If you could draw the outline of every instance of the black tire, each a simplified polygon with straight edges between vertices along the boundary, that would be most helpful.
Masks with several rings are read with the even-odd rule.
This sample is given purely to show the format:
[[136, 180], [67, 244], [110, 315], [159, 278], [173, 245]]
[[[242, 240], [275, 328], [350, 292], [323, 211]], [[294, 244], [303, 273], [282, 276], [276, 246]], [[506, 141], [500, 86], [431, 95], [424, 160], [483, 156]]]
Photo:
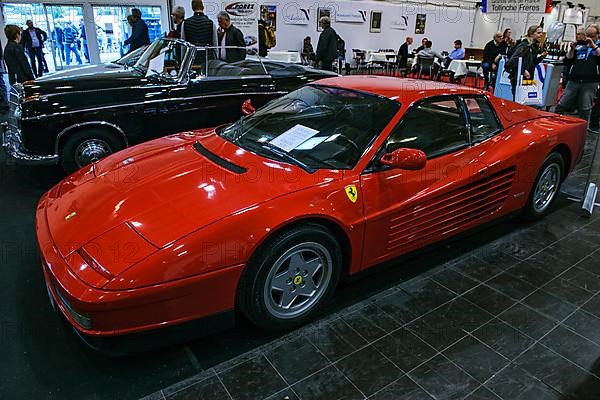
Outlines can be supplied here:
[[[557, 152], [553, 152], [546, 157], [540, 169], [532, 187], [527, 203], [523, 211], [523, 217], [527, 220], [538, 220], [545, 216], [551, 208], [560, 190], [561, 183], [564, 179], [565, 164], [562, 156]], [[536, 189], [541, 182], [546, 177], [546, 173], [551, 170], [554, 175], [553, 179], [557, 182], [552, 189], [552, 195], [547, 202], [543, 202], [543, 207], [537, 200], [537, 194]]]
[[87, 143], [96, 143], [100, 144], [101, 148], [107, 150], [102, 152], [103, 156], [98, 159], [113, 153], [123, 148], [124, 145], [117, 134], [100, 129], [95, 129], [94, 128], [79, 131], [69, 136], [64, 142], [60, 150], [60, 159], [62, 167], [67, 173], [71, 173], [90, 163], [91, 162], [81, 162], [79, 157], [75, 154]]
[[[339, 280], [342, 267], [342, 254], [340, 246], [334, 235], [321, 225], [311, 223], [301, 226], [297, 226], [278, 234], [262, 246], [252, 257], [240, 280], [237, 295], [237, 305], [241, 312], [252, 322], [263, 329], [273, 331], [290, 329], [303, 324], [312, 318], [331, 297]], [[273, 292], [270, 276], [277, 263], [291, 251], [296, 251], [311, 243], [320, 246], [329, 252], [331, 263], [331, 274], [329, 280], [321, 287], [319, 296], [315, 295], [314, 301], [309, 296], [306, 302], [306, 310], [300, 312], [302, 307], [298, 307], [298, 315], [282, 317], [274, 312]], [[295, 276], [291, 285], [293, 286], [299, 276]], [[300, 305], [304, 297], [298, 296]], [[270, 298], [266, 297], [267, 290], [270, 294]], [[302, 253], [310, 255], [311, 249], [306, 253]], [[321, 277], [326, 276], [324, 271]]]

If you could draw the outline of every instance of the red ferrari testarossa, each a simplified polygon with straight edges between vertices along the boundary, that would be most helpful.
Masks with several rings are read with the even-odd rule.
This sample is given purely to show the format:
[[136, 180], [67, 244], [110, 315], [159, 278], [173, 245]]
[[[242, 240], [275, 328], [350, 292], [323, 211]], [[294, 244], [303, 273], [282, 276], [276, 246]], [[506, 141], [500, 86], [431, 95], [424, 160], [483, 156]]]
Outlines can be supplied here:
[[539, 218], [548, 211], [564, 179], [582, 157], [586, 128], [584, 120], [547, 113], [489, 96], [481, 91], [449, 84], [382, 77], [339, 77], [304, 86], [230, 125], [165, 137], [121, 151], [69, 176], [43, 196], [37, 209], [37, 235], [42, 255], [44, 275], [51, 298], [80, 334], [93, 337], [129, 334], [237, 311], [265, 329], [287, 329], [309, 320], [332, 293], [341, 275], [350, 275], [520, 209], [529, 218]]

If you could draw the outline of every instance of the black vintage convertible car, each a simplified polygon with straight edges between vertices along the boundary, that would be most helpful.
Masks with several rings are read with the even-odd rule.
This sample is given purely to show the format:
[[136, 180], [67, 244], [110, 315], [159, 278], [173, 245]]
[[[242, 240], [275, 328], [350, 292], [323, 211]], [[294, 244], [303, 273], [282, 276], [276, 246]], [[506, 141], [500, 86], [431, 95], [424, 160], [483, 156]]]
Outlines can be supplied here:
[[159, 39], [146, 50], [135, 65], [129, 69], [103, 73], [66, 76], [29, 82], [12, 88], [10, 96], [10, 114], [8, 124], [3, 133], [3, 144], [12, 160], [34, 164], [61, 164], [66, 171], [70, 172], [125, 147], [161, 136], [187, 130], [214, 126], [240, 118], [242, 106], [249, 99], [253, 107], [259, 107], [271, 100], [297, 88], [303, 84], [336, 74], [299, 65], [277, 62], [250, 56], [240, 62], [228, 63], [215, 59], [216, 50], [197, 47], [181, 40]]

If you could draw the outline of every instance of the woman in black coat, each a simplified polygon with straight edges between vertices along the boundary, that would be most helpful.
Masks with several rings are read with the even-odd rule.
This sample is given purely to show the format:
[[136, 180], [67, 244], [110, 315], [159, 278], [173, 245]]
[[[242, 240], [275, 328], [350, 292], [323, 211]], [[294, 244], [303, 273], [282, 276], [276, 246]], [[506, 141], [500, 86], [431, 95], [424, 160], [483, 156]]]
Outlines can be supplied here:
[[8, 71], [9, 81], [11, 85], [18, 83], [22, 83], [29, 80], [34, 80], [34, 76], [23, 49], [19, 43], [21, 39], [21, 29], [15, 25], [7, 25], [4, 30], [8, 41], [4, 51], [4, 56]]
[[[546, 54], [542, 50], [540, 41], [542, 36], [542, 28], [536, 25], [528, 27], [527, 34], [516, 47], [512, 55], [507, 62], [505, 67], [509, 73], [509, 77], [511, 82], [512, 92], [514, 98], [519, 77], [522, 75], [524, 79], [529, 80], [534, 79], [534, 72], [536, 67]], [[518, 68], [519, 58], [521, 58], [521, 69]]]

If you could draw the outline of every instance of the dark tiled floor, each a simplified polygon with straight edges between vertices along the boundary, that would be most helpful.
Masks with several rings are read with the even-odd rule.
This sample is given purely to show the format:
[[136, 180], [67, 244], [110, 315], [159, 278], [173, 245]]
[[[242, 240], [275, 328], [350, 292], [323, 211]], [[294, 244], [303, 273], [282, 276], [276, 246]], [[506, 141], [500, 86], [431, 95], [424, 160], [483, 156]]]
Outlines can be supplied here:
[[[486, 242], [474, 237], [471, 249], [467, 250], [469, 238], [447, 248], [455, 256], [413, 276], [400, 280], [397, 284], [309, 325], [226, 363], [207, 370], [195, 378], [195, 383], [174, 393], [169, 388], [153, 394], [157, 398], [189, 398], [220, 398], [227, 392], [227, 399], [406, 399], [533, 400], [600, 399], [600, 217], [582, 218], [576, 206], [567, 205], [538, 223], [527, 225], [511, 222], [512, 230], [508, 235]], [[211, 393], [211, 397], [202, 397], [203, 393]]]
[[[3, 166], [0, 171], [3, 189], [0, 193], [0, 280], [5, 283], [0, 304], [0, 336], [5, 340], [0, 369], [9, 373], [0, 374], [0, 398], [81, 398], [98, 399], [135, 398], [153, 392], [148, 398], [229, 400], [246, 399], [288, 400], [325, 399], [507, 399], [600, 399], [600, 211], [591, 219], [581, 218], [578, 205], [561, 197], [554, 213], [532, 225], [507, 220], [388, 270], [339, 289], [322, 319], [284, 336], [264, 333], [248, 325], [134, 358], [110, 359], [86, 350], [49, 308], [39, 268], [33, 228], [33, 211], [40, 195], [63, 176], [58, 170]], [[587, 171], [581, 166], [563, 187], [568, 192], [579, 194]]]

